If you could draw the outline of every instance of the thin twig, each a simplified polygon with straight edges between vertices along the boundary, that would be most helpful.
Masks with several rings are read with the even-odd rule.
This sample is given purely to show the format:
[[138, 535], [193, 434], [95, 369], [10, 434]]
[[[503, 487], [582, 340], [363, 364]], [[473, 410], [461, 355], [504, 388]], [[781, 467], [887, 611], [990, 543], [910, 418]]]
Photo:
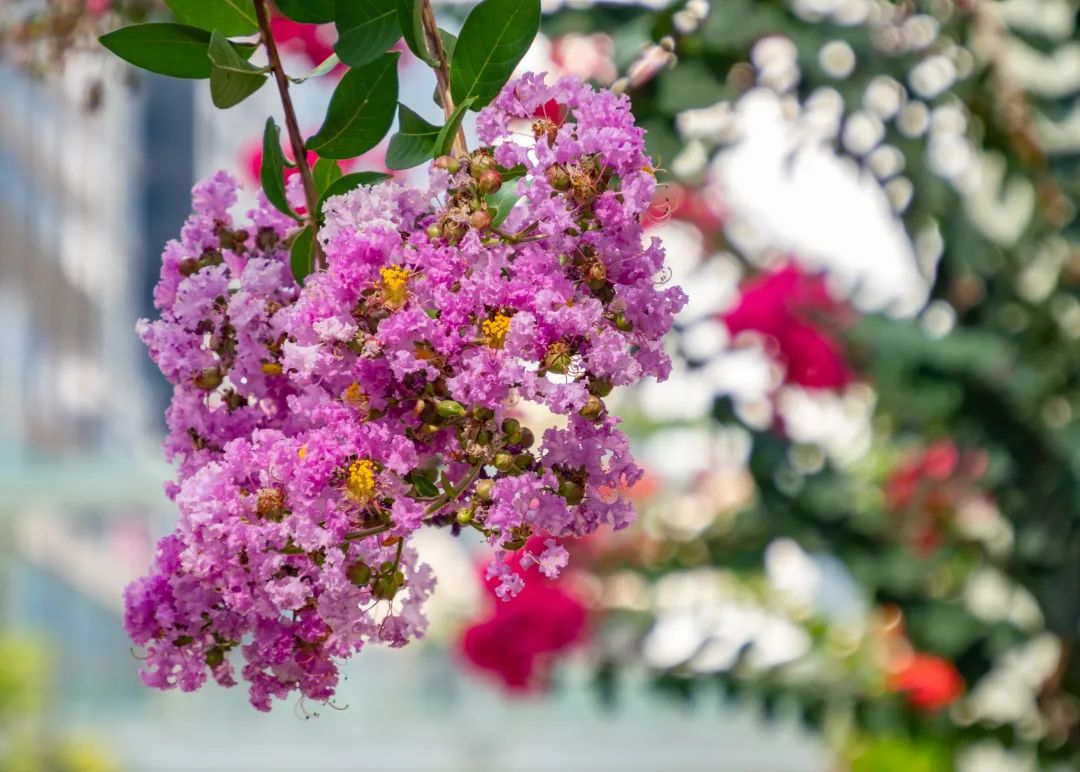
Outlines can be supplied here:
[[[286, 129], [294, 155], [294, 161], [299, 172], [305, 196], [308, 217], [314, 236], [318, 223], [318, 194], [307, 158], [305, 146], [289, 91], [289, 80], [284, 70], [272, 32], [265, 0], [257, 0], [254, 4], [262, 39], [266, 49], [270, 68], [274, 76], [283, 108]], [[313, 247], [310, 267], [313, 272], [322, 262], [321, 249], [317, 238], [313, 238]]]
[[[434, 68], [439, 95], [443, 106], [446, 119], [450, 118], [454, 110], [454, 103], [451, 95], [450, 80], [450, 67], [431, 5], [429, 0], [422, 0], [422, 19], [429, 51], [433, 54], [438, 61], [438, 66]], [[464, 131], [459, 125], [453, 144], [453, 153], [455, 157], [460, 157], [468, 154]]]

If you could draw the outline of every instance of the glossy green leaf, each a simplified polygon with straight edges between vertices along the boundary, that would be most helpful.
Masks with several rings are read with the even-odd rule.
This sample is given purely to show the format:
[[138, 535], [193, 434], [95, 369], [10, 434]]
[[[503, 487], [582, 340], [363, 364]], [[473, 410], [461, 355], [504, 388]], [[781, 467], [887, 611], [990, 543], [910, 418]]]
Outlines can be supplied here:
[[360, 67], [378, 58], [402, 37], [398, 19], [397, 0], [336, 0], [335, 23], [338, 33], [338, 40], [334, 47], [341, 60], [352, 67]]
[[[334, 21], [335, 11], [335, 5], [334, 0], [275, 0], [275, 4], [280, 12], [285, 16], [295, 21], [307, 23], [328, 23]], [[360, 3], [365, 0], [356, 0]]]
[[242, 36], [254, 34], [258, 29], [258, 22], [252, 0], [165, 0], [165, 3], [180, 22], [202, 28], [209, 31], [216, 30], [226, 36]]
[[517, 194], [516, 185], [505, 185], [498, 191], [485, 196], [489, 211], [493, 217], [491, 227], [499, 228], [521, 197]]
[[403, 37], [411, 51], [423, 61], [433, 67], [438, 65], [437, 59], [429, 49], [426, 35], [423, 24], [422, 8], [423, 8], [421, 0], [397, 0], [398, 21]]
[[210, 77], [212, 66], [207, 54], [210, 41], [210, 33], [196, 27], [174, 23], [150, 23], [127, 26], [106, 34], [99, 38], [102, 45], [121, 58], [138, 67], [156, 73], [179, 78], [201, 79]]
[[438, 156], [450, 153], [453, 146], [454, 139], [461, 125], [466, 110], [475, 102], [472, 97], [458, 104], [440, 131], [435, 141], [433, 155]]
[[391, 179], [391, 175], [385, 173], [368, 171], [351, 173], [343, 176], [334, 182], [322, 193], [318, 206], [320, 215], [326, 200], [334, 196], [345, 194], [362, 185], [373, 185], [386, 180]]
[[312, 170], [313, 179], [317, 191], [322, 192], [329, 188], [330, 185], [342, 177], [343, 173], [338, 162], [335, 160], [321, 158], [316, 161]]
[[386, 165], [391, 169], [409, 169], [432, 158], [436, 140], [440, 132], [440, 127], [429, 123], [405, 105], [400, 103], [398, 110], [399, 130], [391, 138], [386, 157]]
[[294, 238], [290, 251], [290, 267], [295, 280], [298, 284], [303, 285], [305, 278], [312, 272], [313, 266], [314, 236], [311, 225], [307, 225]]
[[326, 158], [348, 158], [358, 156], [374, 147], [382, 140], [392, 123], [396, 109], [398, 85], [397, 72], [398, 52], [392, 52], [362, 67], [351, 69], [344, 75], [332, 96], [325, 120], [318, 133], [309, 140], [308, 147]]
[[273, 119], [269, 118], [266, 123], [263, 138], [263, 154], [260, 172], [260, 182], [268, 201], [280, 211], [294, 218], [300, 219], [287, 203], [284, 175], [285, 160], [280, 143], [280, 131]]
[[239, 55], [224, 35], [216, 30], [211, 33], [211, 39], [208, 49], [208, 55], [212, 63], [210, 82], [211, 97], [216, 107], [226, 109], [238, 104], [261, 88], [268, 76]]
[[461, 103], [473, 97], [472, 109], [478, 110], [494, 99], [525, 54], [539, 30], [540, 18], [540, 0], [484, 0], [471, 11], [460, 32], [451, 63], [451, 92], [455, 103]]

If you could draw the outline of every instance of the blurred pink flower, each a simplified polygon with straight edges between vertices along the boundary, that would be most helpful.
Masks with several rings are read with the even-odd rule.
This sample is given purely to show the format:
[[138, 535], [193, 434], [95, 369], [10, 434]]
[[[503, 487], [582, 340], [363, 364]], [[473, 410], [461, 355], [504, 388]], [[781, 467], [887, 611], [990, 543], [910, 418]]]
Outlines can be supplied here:
[[853, 378], [840, 343], [830, 334], [830, 327], [837, 327], [849, 313], [849, 308], [831, 297], [822, 277], [803, 273], [792, 263], [754, 277], [743, 285], [737, 306], [722, 315], [722, 319], [733, 336], [750, 330], [764, 335], [774, 344], [776, 357], [786, 366], [785, 382], [813, 389], [838, 389], [847, 385]]
[[567, 588], [565, 580], [553, 581], [546, 578], [536, 560], [521, 560], [526, 555], [550, 551], [551, 547], [538, 537], [532, 537], [526, 547], [507, 560], [514, 570], [526, 576], [524, 586], [516, 596], [506, 601], [494, 599], [499, 582], [497, 577], [483, 578], [484, 584], [492, 599], [489, 616], [467, 627], [459, 643], [463, 657], [474, 666], [493, 674], [511, 691], [528, 692], [544, 690], [552, 667], [559, 654], [584, 639], [587, 619], [586, 607]]

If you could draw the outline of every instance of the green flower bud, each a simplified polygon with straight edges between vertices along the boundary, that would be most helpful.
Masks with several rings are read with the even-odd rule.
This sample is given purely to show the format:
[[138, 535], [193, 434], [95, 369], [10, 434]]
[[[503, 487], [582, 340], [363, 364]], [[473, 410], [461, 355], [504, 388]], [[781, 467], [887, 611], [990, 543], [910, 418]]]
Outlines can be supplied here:
[[436, 408], [438, 415], [444, 418], [456, 418], [466, 416], [466, 408], [460, 403], [453, 400], [442, 400], [437, 403]]
[[431, 240], [435, 240], [439, 239], [442, 235], [441, 229], [436, 225], [434, 224], [429, 226], [426, 230], [427, 235]]
[[489, 479], [480, 480], [476, 485], [476, 494], [479, 499], [484, 502], [490, 502], [493, 497], [494, 480]]
[[575, 505], [580, 504], [584, 497], [584, 489], [579, 485], [569, 480], [564, 480], [560, 482], [558, 491], [559, 495], [563, 497], [569, 505]]
[[613, 321], [616, 328], [621, 331], [625, 332], [629, 332], [633, 330], [633, 324], [627, 318], [623, 312], [619, 312], [615, 314]]
[[195, 386], [200, 389], [206, 391], [212, 391], [218, 387], [223, 382], [224, 376], [220, 369], [216, 368], [210, 368], [203, 371], [196, 376], [194, 380]]
[[592, 394], [602, 398], [608, 396], [613, 389], [612, 383], [606, 379], [592, 379], [588, 386], [588, 391]]
[[504, 434], [509, 435], [518, 434], [521, 430], [521, 424], [516, 418], [509, 418], [504, 419], [501, 425], [502, 430]]
[[216, 668], [220, 666], [224, 663], [225, 653], [221, 647], [215, 646], [207, 651], [205, 655], [205, 660], [207, 665], [212, 668]]
[[594, 421], [599, 419], [603, 414], [605, 410], [604, 402], [597, 395], [590, 395], [585, 405], [579, 412], [582, 417]]
[[358, 587], [366, 586], [370, 580], [372, 572], [370, 567], [366, 564], [362, 562], [358, 562], [349, 567], [346, 572], [349, 580]]
[[505, 452], [499, 452], [494, 459], [493, 464], [499, 471], [506, 472], [513, 468], [514, 468], [515, 460], [513, 455]]
[[535, 461], [534, 456], [528, 452], [523, 452], [515, 456], [515, 466], [522, 471], [527, 470]]
[[457, 523], [464, 526], [471, 522], [473, 518], [473, 511], [466, 507], [462, 507], [457, 510], [455, 517]]
[[390, 600], [394, 598], [397, 592], [398, 587], [396, 584], [394, 576], [388, 574], [379, 577], [376, 580], [372, 589], [373, 596], [381, 600]]
[[535, 441], [534, 433], [528, 428], [526, 427], [521, 429], [521, 438], [518, 444], [525, 449], [531, 448]]
[[479, 421], [487, 421], [494, 417], [494, 412], [488, 408], [483, 406], [475, 406], [473, 409], [472, 414], [474, 418]]

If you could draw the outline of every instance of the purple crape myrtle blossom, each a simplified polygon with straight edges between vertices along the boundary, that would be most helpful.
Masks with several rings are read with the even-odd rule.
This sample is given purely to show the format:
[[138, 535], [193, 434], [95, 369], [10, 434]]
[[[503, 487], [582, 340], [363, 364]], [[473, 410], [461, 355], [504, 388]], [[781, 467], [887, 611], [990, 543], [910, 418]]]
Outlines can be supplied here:
[[[403, 645], [425, 632], [422, 606], [436, 580], [408, 543], [422, 526], [477, 530], [497, 551], [489, 575], [500, 577], [500, 598], [512, 598], [524, 585], [505, 559], [532, 536], [571, 537], [630, 524], [634, 512], [624, 492], [642, 475], [604, 399], [613, 388], [670, 371], [661, 341], [686, 299], [680, 289], [662, 287], [664, 253], [658, 241], [644, 241], [640, 222], [657, 184], [627, 100], [567, 78], [548, 86], [540, 75], [513, 80], [479, 118], [481, 148], [460, 157], [435, 159], [427, 191], [387, 182], [328, 199], [317, 236], [327, 263], [298, 286], [289, 271], [287, 246], [299, 227], [262, 201], [241, 225], [231, 219], [238, 183], [223, 173], [195, 187], [193, 215], [165, 252], [155, 300], [161, 319], [138, 326], [153, 358], [174, 387], [165, 450], [179, 470], [168, 490], [180, 512], [176, 530], [160, 542], [151, 574], [127, 589], [127, 632], [147, 651], [142, 676], [149, 686], [194, 690], [211, 677], [224, 686], [247, 680], [253, 705], [262, 710], [295, 691], [320, 702], [333, 698], [340, 662], [369, 644]], [[520, 421], [522, 402], [534, 402], [563, 418], [539, 437]], [[549, 539], [542, 554], [525, 556], [552, 578], [567, 564], [567, 551]], [[490, 203], [504, 186], [520, 198], [507, 216]], [[563, 108], [563, 121], [540, 117], [552, 99]]]

